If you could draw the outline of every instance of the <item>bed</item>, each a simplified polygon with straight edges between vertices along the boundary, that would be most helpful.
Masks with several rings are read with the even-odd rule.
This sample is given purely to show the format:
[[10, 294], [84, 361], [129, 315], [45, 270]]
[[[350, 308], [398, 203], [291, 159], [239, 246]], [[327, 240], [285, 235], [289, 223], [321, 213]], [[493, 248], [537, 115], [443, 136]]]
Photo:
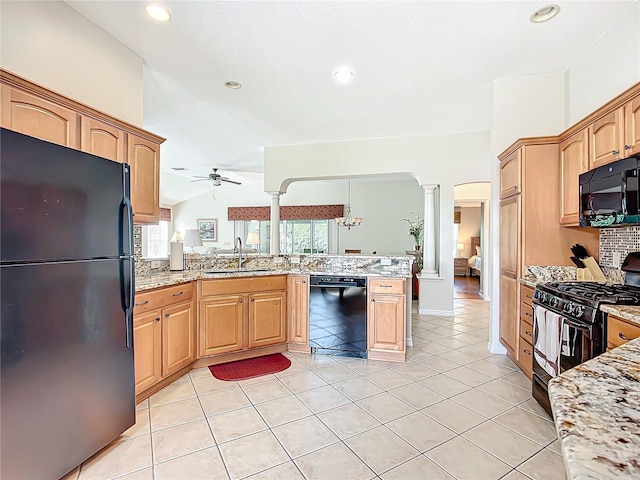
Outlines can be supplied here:
[[470, 276], [480, 276], [482, 268], [482, 262], [480, 244], [480, 237], [471, 237], [471, 246], [472, 256], [469, 258], [468, 263], [470, 274]]

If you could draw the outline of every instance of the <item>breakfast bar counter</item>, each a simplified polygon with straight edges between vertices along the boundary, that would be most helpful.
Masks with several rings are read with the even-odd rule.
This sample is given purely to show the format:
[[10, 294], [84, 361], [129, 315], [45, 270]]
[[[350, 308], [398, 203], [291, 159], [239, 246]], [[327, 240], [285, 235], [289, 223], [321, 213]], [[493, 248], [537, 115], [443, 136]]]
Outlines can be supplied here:
[[640, 479], [640, 339], [635, 339], [563, 373], [549, 382], [549, 394], [554, 418], [564, 460], [568, 480], [605, 480]]

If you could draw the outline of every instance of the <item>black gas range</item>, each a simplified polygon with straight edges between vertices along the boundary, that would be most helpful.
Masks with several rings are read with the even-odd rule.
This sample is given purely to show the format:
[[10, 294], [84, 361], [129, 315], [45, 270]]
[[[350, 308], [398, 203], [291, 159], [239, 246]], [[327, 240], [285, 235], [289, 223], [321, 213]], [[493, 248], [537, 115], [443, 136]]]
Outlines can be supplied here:
[[565, 346], [559, 350], [556, 365], [559, 374], [603, 353], [605, 349], [606, 314], [600, 310], [600, 306], [605, 304], [630, 305], [640, 305], [640, 286], [624, 284], [607, 285], [595, 282], [549, 282], [536, 286], [533, 302], [534, 333], [533, 380], [532, 392], [535, 399], [551, 414], [548, 396], [548, 382], [552, 377], [544, 367], [539, 363], [535, 350], [539, 330], [538, 326], [540, 314], [548, 317], [548, 311], [561, 317], [560, 332], [556, 331], [556, 335], [560, 335], [559, 342]]

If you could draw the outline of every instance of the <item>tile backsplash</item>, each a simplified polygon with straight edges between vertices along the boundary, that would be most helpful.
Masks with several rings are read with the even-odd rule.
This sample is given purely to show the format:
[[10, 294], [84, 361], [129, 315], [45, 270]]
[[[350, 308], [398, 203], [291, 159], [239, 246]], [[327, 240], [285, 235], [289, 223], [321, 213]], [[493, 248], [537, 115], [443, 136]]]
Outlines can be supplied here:
[[[606, 267], [614, 269], [619, 269], [621, 263], [630, 252], [640, 251], [640, 226], [628, 226], [630, 227], [604, 228], [600, 230], [599, 263], [601, 267]], [[614, 261], [614, 253], [620, 253], [620, 263]]]

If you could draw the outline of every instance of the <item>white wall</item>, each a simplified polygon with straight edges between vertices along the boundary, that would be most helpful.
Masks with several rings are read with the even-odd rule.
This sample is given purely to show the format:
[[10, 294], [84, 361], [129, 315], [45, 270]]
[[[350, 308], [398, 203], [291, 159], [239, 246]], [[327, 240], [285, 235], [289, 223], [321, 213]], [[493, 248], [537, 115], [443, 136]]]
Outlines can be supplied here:
[[0, 66], [43, 86], [137, 126], [142, 126], [143, 112], [143, 59], [62, 1], [1, 1], [0, 6]]
[[467, 258], [477, 254], [471, 250], [471, 237], [479, 237], [482, 219], [480, 207], [456, 207], [455, 211], [461, 211], [461, 221], [458, 228], [458, 243], [463, 243], [466, 248], [462, 251], [462, 255]]
[[[413, 241], [406, 233], [408, 224], [400, 218], [412, 218], [410, 212], [422, 212], [424, 208], [424, 198], [422, 190], [414, 179], [388, 180], [361, 179], [352, 181], [351, 203], [353, 215], [363, 217], [362, 225], [349, 230], [338, 228], [338, 252], [343, 252], [345, 248], [361, 248], [363, 253], [370, 253], [375, 250], [379, 254], [403, 254], [407, 250], [413, 250]], [[227, 207], [232, 206], [270, 206], [270, 200], [267, 194], [262, 191], [260, 185], [254, 183], [237, 186], [228, 186], [218, 187], [210, 192], [173, 206], [174, 227], [183, 232], [188, 228], [195, 228], [197, 218], [218, 218], [219, 242], [207, 242], [207, 247], [227, 248], [233, 245], [234, 231], [233, 222], [228, 222]], [[329, 181], [312, 181], [296, 182], [290, 185], [286, 193], [280, 197], [281, 205], [348, 204], [348, 183], [343, 178]]]
[[592, 45], [576, 60], [566, 73], [567, 91], [567, 104], [566, 129], [574, 124], [636, 83], [640, 80], [640, 2], [636, 1], [616, 22], [613, 26]]

